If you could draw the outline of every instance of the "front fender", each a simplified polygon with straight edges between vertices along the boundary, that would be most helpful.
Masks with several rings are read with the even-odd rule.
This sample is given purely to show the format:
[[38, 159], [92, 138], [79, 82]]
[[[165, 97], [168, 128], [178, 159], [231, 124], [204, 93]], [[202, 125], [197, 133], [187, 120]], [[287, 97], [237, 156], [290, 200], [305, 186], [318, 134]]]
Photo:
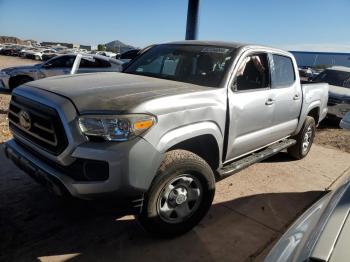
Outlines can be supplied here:
[[219, 148], [220, 158], [221, 160], [222, 153], [223, 139], [223, 135], [218, 125], [213, 122], [206, 121], [204, 122], [200, 122], [184, 126], [171, 130], [163, 135], [155, 146], [158, 151], [164, 153], [170, 148], [179, 143], [189, 139], [203, 135], [212, 135], [215, 139], [217, 143]]
[[33, 69], [29, 70], [15, 70], [9, 73], [10, 77], [25, 76], [27, 76], [33, 78], [35, 81], [37, 78], [38, 71]]

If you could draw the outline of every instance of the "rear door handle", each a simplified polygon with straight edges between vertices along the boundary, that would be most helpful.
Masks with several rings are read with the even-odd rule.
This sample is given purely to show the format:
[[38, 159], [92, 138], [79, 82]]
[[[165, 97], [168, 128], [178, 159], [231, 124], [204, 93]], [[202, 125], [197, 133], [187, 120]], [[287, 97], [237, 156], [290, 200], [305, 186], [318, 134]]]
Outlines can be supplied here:
[[293, 98], [293, 100], [299, 100], [300, 99], [300, 95], [299, 94], [295, 94]]
[[275, 100], [276, 99], [269, 98], [265, 103], [265, 105], [270, 105], [274, 104]]

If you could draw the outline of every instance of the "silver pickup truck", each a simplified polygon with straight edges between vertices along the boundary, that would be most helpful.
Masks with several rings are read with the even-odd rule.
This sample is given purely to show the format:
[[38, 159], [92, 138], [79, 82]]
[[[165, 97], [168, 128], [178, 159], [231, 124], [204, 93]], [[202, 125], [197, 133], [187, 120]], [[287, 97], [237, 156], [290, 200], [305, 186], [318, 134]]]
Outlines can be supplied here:
[[100, 197], [132, 199], [134, 206], [140, 207], [138, 217], [145, 228], [155, 235], [172, 236], [186, 232], [196, 225], [210, 208], [214, 196], [216, 180], [235, 173], [252, 164], [263, 160], [286, 148], [293, 158], [301, 159], [308, 154], [314, 138], [316, 125], [327, 115], [328, 85], [322, 83], [301, 85], [295, 60], [291, 53], [267, 47], [236, 43], [185, 41], [157, 45], [149, 49], [129, 64], [122, 73], [98, 73], [53, 77], [24, 84], [14, 90], [9, 109], [9, 125], [14, 138], [5, 144], [5, 155], [35, 179], [45, 185], [55, 193], [85, 199], [92, 199]]

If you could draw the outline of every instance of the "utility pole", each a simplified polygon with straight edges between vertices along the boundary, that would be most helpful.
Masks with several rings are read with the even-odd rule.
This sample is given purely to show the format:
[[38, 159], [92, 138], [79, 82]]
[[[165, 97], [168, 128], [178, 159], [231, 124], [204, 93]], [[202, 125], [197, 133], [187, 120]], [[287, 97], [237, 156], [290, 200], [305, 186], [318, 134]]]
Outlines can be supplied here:
[[198, 23], [199, 4], [200, 0], [188, 0], [188, 10], [187, 17], [186, 36], [186, 40], [193, 40], [197, 39]]

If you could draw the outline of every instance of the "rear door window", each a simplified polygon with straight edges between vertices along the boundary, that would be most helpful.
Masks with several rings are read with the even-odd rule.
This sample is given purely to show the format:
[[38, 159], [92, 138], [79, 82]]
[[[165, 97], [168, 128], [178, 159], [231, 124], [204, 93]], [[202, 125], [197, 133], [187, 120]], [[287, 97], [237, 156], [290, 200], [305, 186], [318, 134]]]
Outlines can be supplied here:
[[276, 88], [287, 87], [291, 86], [295, 81], [295, 75], [293, 63], [290, 57], [279, 55], [274, 54], [272, 55], [273, 63], [273, 67], [271, 76], [272, 88]]

